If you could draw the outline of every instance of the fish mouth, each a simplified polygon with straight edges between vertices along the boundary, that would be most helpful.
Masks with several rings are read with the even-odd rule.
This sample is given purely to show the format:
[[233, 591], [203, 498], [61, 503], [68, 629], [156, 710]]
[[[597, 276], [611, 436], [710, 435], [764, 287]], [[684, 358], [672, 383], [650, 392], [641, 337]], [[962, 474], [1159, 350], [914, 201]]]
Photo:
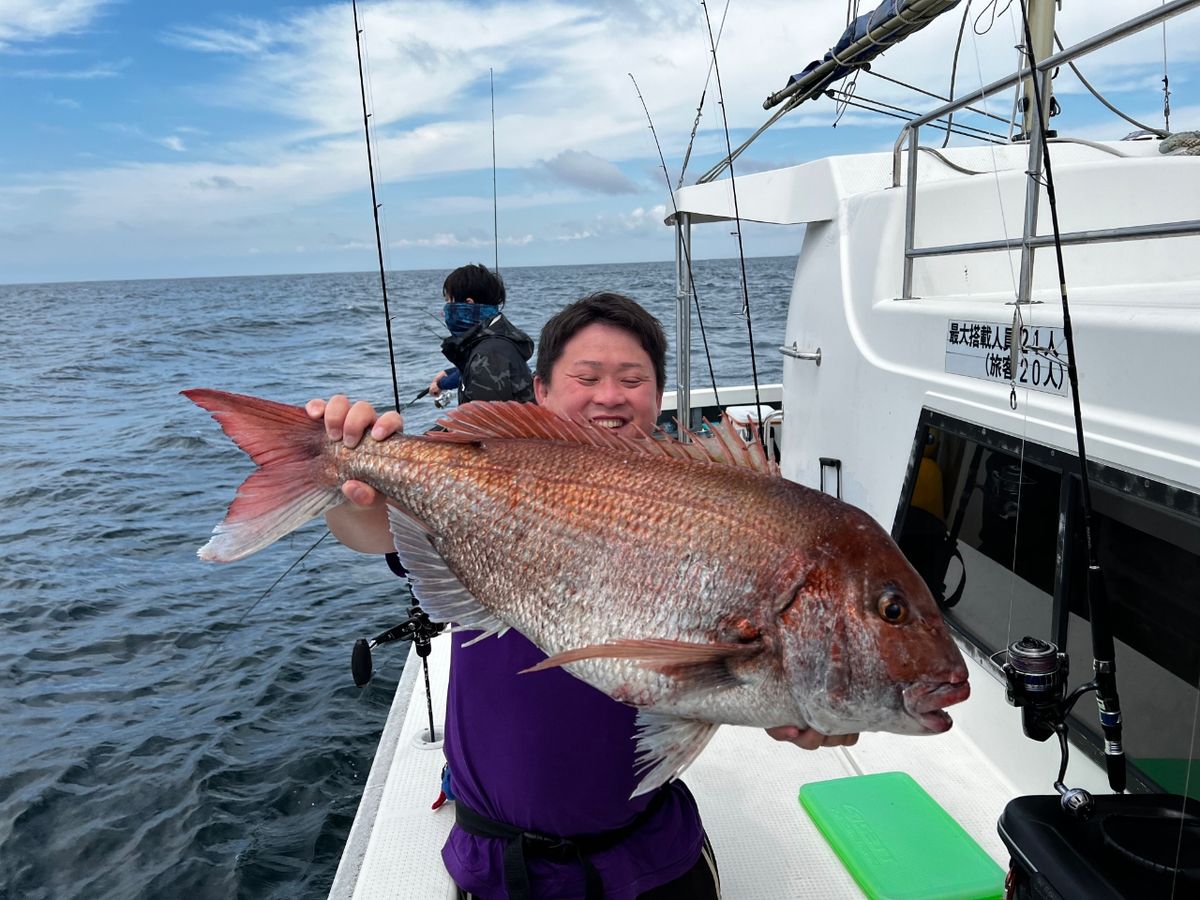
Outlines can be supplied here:
[[964, 672], [961, 677], [951, 681], [921, 682], [909, 686], [903, 690], [904, 708], [928, 733], [939, 734], [950, 729], [953, 723], [951, 717], [945, 712], [944, 708], [966, 700], [970, 695], [970, 686]]

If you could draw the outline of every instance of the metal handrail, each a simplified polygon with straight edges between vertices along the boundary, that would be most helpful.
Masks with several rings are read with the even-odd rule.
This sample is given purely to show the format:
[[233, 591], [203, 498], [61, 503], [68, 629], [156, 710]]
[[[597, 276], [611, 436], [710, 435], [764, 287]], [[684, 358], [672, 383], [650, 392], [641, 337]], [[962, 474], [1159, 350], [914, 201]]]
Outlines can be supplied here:
[[[922, 248], [915, 247], [916, 187], [920, 127], [1037, 74], [1039, 90], [1044, 98], [1049, 98], [1051, 73], [1060, 65], [1129, 36], [1200, 5], [1200, 0], [1174, 0], [1048, 57], [1035, 65], [1020, 70], [906, 123], [895, 141], [893, 152], [893, 188], [901, 186], [900, 163], [902, 149], [907, 143], [908, 153], [905, 217], [905, 246], [902, 299], [911, 299], [915, 258], [1016, 248], [1022, 248], [1022, 263], [1018, 302], [1028, 302], [1032, 283], [1033, 249], [1051, 242], [1052, 238], [1036, 235], [1039, 182], [1041, 170], [1041, 142], [1045, 139], [1044, 124], [1039, 121], [1030, 136], [1028, 178], [1023, 234], [1020, 241], [990, 241]], [[1062, 236], [1063, 243], [1078, 244], [1196, 234], [1200, 232], [1200, 220], [1079, 232]]]
[[[1036, 65], [1038, 71], [1047, 71], [1182, 13], [1200, 4], [1200, 0], [1171, 0], [1173, 1], [1050, 56]], [[894, 146], [893, 155], [893, 187], [900, 186], [900, 154], [905, 143], [906, 133], [993, 94], [1006, 89], [1031, 76], [1033, 68], [1023, 68], [1016, 73], [1002, 78], [957, 99], [949, 102], [924, 115], [911, 120], [903, 126]]]

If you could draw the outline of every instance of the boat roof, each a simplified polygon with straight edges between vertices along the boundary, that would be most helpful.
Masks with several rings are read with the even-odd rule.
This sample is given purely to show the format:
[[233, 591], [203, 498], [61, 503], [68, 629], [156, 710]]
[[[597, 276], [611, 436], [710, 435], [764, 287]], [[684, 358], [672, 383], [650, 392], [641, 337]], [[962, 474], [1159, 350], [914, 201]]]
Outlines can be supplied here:
[[[840, 203], [851, 196], [886, 190], [893, 186], [894, 155], [891, 151], [828, 157], [788, 167], [741, 175], [681, 188], [674, 194], [674, 209], [664, 222], [673, 226], [679, 212], [688, 214], [692, 223], [741, 220], [770, 224], [800, 224], [834, 220]], [[994, 172], [1024, 171], [1028, 163], [1028, 144], [1018, 143], [942, 149], [923, 148], [918, 168], [918, 184], [974, 177], [994, 177]], [[1067, 140], [1051, 143], [1056, 167], [1112, 159], [1165, 158], [1158, 153], [1158, 140], [1138, 140], [1102, 142]], [[901, 153], [901, 184], [907, 176], [906, 154]]]

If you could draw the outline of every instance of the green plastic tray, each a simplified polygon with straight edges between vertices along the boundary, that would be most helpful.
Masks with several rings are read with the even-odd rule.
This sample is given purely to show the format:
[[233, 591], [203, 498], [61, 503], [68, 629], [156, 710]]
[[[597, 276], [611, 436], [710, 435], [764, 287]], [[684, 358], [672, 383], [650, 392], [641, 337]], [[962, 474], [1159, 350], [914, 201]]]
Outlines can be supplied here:
[[1003, 897], [1004, 872], [953, 818], [909, 776], [899, 771], [809, 783], [800, 788], [799, 801], [867, 897], [891, 900], [990, 900]]

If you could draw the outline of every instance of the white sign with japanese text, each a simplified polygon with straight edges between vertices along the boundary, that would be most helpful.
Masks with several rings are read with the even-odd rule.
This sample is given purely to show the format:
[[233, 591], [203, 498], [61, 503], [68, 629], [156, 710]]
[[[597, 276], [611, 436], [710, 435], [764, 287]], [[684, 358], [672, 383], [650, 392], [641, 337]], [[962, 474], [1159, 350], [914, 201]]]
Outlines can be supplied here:
[[[948, 324], [945, 365], [946, 372], [1007, 384], [1014, 380], [1011, 361], [1012, 325], [1003, 323], [950, 320]], [[1017, 386], [1066, 396], [1068, 383], [1067, 372], [1068, 353], [1061, 326], [1022, 326], [1015, 382]]]

